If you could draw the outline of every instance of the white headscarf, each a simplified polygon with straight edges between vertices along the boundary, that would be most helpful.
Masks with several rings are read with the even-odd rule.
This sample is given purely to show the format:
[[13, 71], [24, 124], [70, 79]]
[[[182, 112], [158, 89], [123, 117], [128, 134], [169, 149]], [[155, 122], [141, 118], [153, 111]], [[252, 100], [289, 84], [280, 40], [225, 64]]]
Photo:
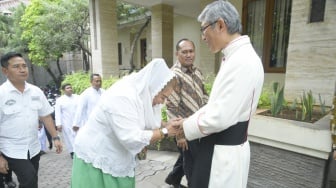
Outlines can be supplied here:
[[144, 106], [145, 113], [145, 121], [146, 129], [150, 129], [159, 128], [161, 124], [161, 111], [162, 105], [151, 106], [155, 96], [166, 86], [169, 81], [175, 77], [175, 75], [168, 67], [164, 59], [160, 58], [154, 59], [138, 72], [130, 75], [126, 79], [136, 84], [135, 85], [136, 89]]

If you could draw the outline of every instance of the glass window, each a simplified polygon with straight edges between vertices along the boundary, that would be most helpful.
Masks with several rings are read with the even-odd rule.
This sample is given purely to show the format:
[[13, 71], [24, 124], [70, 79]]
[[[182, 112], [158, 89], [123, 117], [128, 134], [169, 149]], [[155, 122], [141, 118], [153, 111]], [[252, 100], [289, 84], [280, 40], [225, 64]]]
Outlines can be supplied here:
[[310, 23], [317, 22], [319, 22], [324, 21], [325, 7], [325, 0], [311, 0], [311, 4], [310, 17]]
[[264, 39], [265, 19], [265, 12], [266, 0], [261, 0], [259, 1], [254, 1], [249, 3], [248, 6], [248, 21], [246, 26], [247, 32], [253, 42], [254, 47], [260, 57], [264, 56], [263, 55], [263, 43]]
[[250, 36], [252, 44], [263, 61], [265, 72], [285, 72], [287, 57], [287, 51], [289, 38], [292, 0], [244, 0], [243, 17], [243, 28], [245, 33]]

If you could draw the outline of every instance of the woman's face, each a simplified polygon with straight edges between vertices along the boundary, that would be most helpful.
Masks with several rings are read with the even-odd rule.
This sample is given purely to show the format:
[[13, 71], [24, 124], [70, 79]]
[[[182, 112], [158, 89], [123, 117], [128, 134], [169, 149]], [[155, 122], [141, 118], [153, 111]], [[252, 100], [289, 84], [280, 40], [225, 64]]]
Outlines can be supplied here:
[[154, 97], [152, 104], [152, 106], [154, 106], [158, 104], [164, 104], [169, 95], [172, 93], [173, 89], [174, 88], [170, 85], [168, 85]]

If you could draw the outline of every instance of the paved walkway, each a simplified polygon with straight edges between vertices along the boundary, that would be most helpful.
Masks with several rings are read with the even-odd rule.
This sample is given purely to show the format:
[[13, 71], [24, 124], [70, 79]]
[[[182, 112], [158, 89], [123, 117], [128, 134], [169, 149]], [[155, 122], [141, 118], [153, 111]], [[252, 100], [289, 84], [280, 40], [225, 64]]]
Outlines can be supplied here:
[[[170, 171], [177, 158], [178, 154], [175, 152], [157, 151], [148, 150], [147, 159], [140, 161], [136, 169], [136, 188], [170, 188], [164, 181], [165, 178]], [[69, 154], [65, 150], [60, 154], [56, 154], [54, 150], [50, 150], [52, 151], [47, 151], [47, 153], [41, 156], [39, 172], [39, 188], [70, 188], [71, 171], [72, 161]], [[182, 184], [186, 185], [186, 182], [184, 178]]]

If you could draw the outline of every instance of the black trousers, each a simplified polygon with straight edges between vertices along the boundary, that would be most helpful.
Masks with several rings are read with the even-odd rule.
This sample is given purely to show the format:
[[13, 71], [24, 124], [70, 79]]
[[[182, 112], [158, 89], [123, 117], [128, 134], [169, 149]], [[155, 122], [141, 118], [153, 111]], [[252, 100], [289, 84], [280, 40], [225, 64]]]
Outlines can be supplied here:
[[197, 150], [197, 145], [199, 142], [199, 140], [194, 140], [192, 141], [188, 141], [188, 145], [189, 149], [184, 151], [183, 152], [181, 148], [178, 148], [179, 152], [180, 153], [178, 158], [174, 165], [173, 170], [168, 174], [169, 178], [173, 180], [173, 184], [175, 185], [179, 185], [183, 176], [185, 175], [189, 186], [189, 181], [192, 175], [193, 164], [194, 158], [195, 157], [197, 153], [196, 148]]
[[[18, 179], [19, 184], [19, 188], [38, 188], [38, 170], [39, 166], [40, 154], [38, 154], [32, 158], [30, 158], [29, 153], [28, 151], [28, 159], [18, 159], [10, 158], [3, 154], [2, 154], [5, 159], [7, 160], [9, 167], [16, 175]], [[0, 188], [4, 188], [4, 180], [5, 174], [1, 174], [0, 183]]]

